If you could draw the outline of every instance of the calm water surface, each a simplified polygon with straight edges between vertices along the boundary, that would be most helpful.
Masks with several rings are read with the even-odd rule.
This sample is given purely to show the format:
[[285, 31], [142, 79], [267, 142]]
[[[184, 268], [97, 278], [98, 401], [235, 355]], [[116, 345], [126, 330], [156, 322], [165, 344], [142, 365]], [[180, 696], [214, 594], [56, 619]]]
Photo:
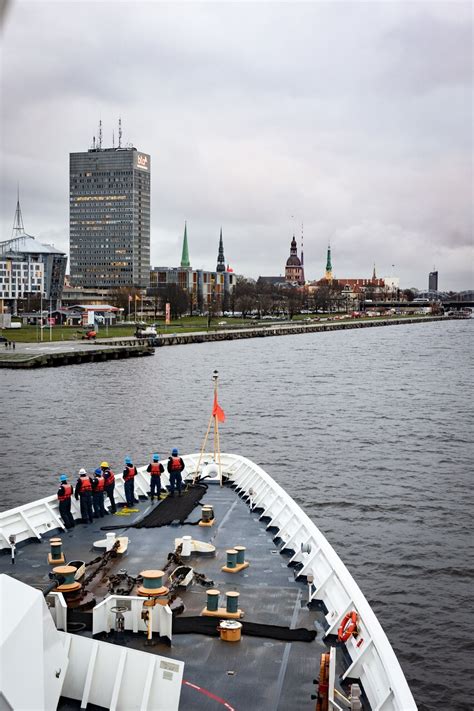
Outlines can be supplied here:
[[410, 325], [164, 348], [148, 359], [73, 366], [28, 372], [0, 371], [2, 410], [1, 424], [0, 511], [54, 492], [59, 472], [75, 475], [81, 466], [93, 469], [105, 458], [118, 470], [127, 454], [138, 464], [146, 463], [154, 450], [165, 456], [174, 445], [185, 453], [199, 450], [212, 404], [211, 375], [214, 368], [220, 371], [220, 400], [228, 418], [221, 430], [222, 450], [242, 454], [260, 464], [300, 503], [328, 538], [351, 571], [376, 612], [393, 645], [421, 710], [435, 709], [472, 710], [472, 612], [468, 612], [474, 584], [474, 563], [470, 539], [472, 528], [472, 347], [474, 321]]

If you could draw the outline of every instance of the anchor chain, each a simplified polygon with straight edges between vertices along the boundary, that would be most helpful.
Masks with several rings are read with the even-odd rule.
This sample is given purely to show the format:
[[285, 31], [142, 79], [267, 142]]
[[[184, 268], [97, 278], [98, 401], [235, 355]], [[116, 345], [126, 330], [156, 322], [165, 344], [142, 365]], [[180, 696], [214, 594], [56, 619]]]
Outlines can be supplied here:
[[83, 583], [83, 590], [85, 591], [88, 585], [96, 578], [100, 571], [104, 569], [111, 561], [117, 557], [117, 551], [120, 545], [120, 541], [117, 540], [109, 551], [105, 551], [102, 555], [85, 564], [85, 568], [98, 564], [96, 569], [86, 576]]

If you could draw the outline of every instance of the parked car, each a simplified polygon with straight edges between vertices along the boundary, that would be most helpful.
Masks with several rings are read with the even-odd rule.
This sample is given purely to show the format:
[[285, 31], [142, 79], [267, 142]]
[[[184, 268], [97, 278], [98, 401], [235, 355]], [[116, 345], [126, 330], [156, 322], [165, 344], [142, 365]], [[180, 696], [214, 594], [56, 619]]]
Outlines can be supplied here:
[[147, 327], [140, 327], [138, 326], [135, 332], [135, 337], [138, 338], [144, 338], [157, 337], [157, 332], [155, 328], [149, 326]]

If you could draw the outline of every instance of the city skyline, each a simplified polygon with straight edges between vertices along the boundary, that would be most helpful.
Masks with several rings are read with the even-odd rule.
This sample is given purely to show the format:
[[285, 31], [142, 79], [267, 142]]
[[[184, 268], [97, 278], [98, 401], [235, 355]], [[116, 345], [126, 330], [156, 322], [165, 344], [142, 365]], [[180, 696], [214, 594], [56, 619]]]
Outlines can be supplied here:
[[10, 239], [18, 182], [27, 232], [69, 251], [68, 153], [89, 149], [101, 118], [106, 146], [118, 141], [118, 117], [122, 117], [124, 139], [151, 155], [154, 166], [151, 193], [151, 265], [178, 265], [184, 223], [187, 219], [192, 266], [208, 268], [215, 263], [217, 239], [222, 224], [227, 260], [236, 271], [250, 277], [283, 272], [292, 233], [298, 241], [303, 221], [307, 280], [323, 276], [328, 241], [336, 254], [335, 271], [342, 276], [369, 276], [374, 261], [381, 276], [396, 273], [404, 286], [426, 287], [428, 273], [437, 265], [440, 290], [472, 289], [472, 189], [471, 23], [469, 3], [340, 3], [209, 5], [146, 3], [94, 4], [92, 24], [89, 4], [19, 3], [10, 6], [3, 23], [3, 107], [2, 240]]

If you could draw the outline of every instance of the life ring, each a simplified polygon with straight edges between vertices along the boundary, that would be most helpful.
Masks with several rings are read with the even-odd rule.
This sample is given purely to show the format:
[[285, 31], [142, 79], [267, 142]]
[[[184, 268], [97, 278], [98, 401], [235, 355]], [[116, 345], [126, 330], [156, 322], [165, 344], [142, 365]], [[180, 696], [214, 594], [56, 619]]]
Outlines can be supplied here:
[[346, 614], [341, 623], [338, 630], [338, 640], [341, 642], [346, 642], [352, 635], [356, 633], [357, 627], [357, 613], [353, 611]]

